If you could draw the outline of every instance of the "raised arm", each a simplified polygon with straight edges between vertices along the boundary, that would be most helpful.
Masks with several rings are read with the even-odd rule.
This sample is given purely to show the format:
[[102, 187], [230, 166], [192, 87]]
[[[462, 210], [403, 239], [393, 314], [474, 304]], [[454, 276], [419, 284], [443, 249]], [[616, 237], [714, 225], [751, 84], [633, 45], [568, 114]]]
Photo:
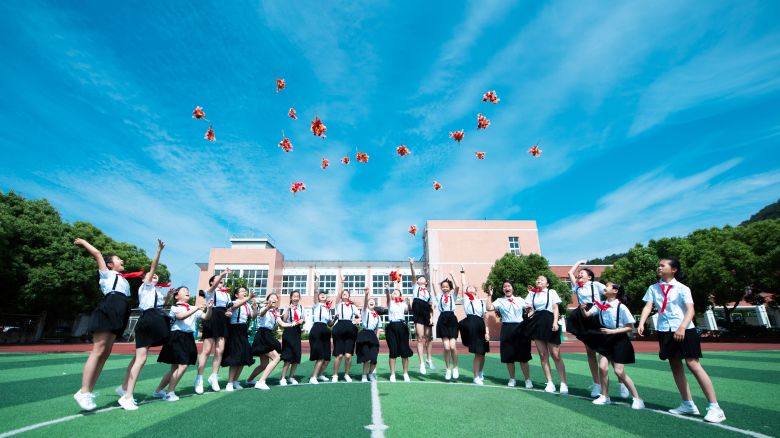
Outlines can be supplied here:
[[250, 300], [250, 296], [248, 295], [245, 297], [236, 299], [232, 301], [232, 305], [229, 310], [233, 310], [237, 309]]
[[412, 280], [413, 283], [416, 283], [416, 275], [413, 264], [414, 263], [414, 259], [413, 257], [409, 257], [409, 261], [410, 265]]
[[158, 245], [155, 257], [153, 259], [149, 270], [146, 274], [144, 278], [144, 283], [151, 284], [153, 278], [156, 272], [157, 266], [158, 266], [161, 253], [165, 246], [164, 242], [158, 238]]
[[334, 309], [341, 301], [341, 296], [344, 290], [345, 278], [345, 276], [341, 276], [341, 283], [339, 288], [339, 292], [335, 295], [337, 295], [333, 305]]
[[[460, 292], [460, 287], [454, 277], [454, 272], [452, 271], [449, 272], [449, 277], [453, 283], [454, 287], [454, 288], [456, 299]], [[463, 269], [461, 265], [461, 270]]]
[[230, 268], [226, 268], [223, 272], [220, 273], [213, 283], [205, 292], [207, 296], [208, 295], [213, 294], [215, 290], [219, 284], [226, 276], [230, 274], [231, 271]]
[[586, 260], [579, 260], [574, 264], [568, 272], [569, 278], [572, 283], [572, 284], [576, 284], [577, 281], [575, 275], [574, 275], [576, 271], [579, 267], [587, 262]]
[[363, 304], [363, 314], [367, 313], [368, 306], [367, 305], [369, 298], [370, 300], [371, 292], [371, 288], [368, 286], [366, 286], [365, 289]]
[[73, 241], [75, 245], [81, 246], [87, 250], [95, 259], [98, 265], [99, 271], [104, 272], [108, 271], [106, 263], [100, 251], [98, 250], [83, 238], [77, 238]]
[[319, 292], [319, 276], [317, 272], [315, 270], [314, 275], [314, 293], [313, 291], [315, 302], [317, 302], [317, 300]]
[[492, 286], [489, 286], [488, 291], [488, 295], [486, 301], [486, 310], [489, 311], [494, 311], [496, 310], [492, 300], [493, 294], [493, 290]]
[[203, 318], [204, 320], [208, 320], [211, 318], [212, 314], [212, 312], [213, 302], [210, 301], [205, 304], [205, 307], [206, 311]]

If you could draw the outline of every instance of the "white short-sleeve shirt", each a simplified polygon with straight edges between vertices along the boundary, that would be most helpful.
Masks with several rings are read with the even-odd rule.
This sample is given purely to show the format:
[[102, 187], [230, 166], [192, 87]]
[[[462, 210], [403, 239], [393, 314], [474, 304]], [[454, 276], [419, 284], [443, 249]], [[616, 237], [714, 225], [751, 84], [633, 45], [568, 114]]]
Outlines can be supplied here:
[[369, 310], [363, 313], [363, 317], [361, 323], [363, 329], [375, 331], [380, 327], [381, 321], [380, 315], [388, 312], [385, 308], [375, 307], [373, 311]]
[[456, 295], [453, 291], [448, 294], [441, 294], [438, 298], [438, 307], [440, 312], [454, 311]]
[[605, 285], [597, 281], [589, 281], [584, 283], [581, 287], [575, 283], [572, 287], [572, 291], [577, 294], [578, 302], [581, 304], [591, 304], [594, 302], [602, 302], [601, 296], [606, 288]]
[[144, 282], [139, 288], [139, 307], [141, 310], [145, 310], [157, 307], [162, 307], [164, 303], [164, 295], [161, 289], [157, 287], [153, 284]]
[[613, 329], [618, 328], [618, 322], [622, 328], [623, 327], [631, 325], [632, 326], [636, 321], [627, 306], [623, 305], [620, 301], [616, 300], [604, 304], [610, 306], [605, 310], [601, 310], [601, 308], [594, 306], [591, 310], [594, 314], [598, 316], [603, 327]]
[[336, 314], [339, 320], [353, 320], [355, 315], [359, 315], [359, 311], [355, 305], [351, 303], [348, 305], [343, 302], [340, 302], [335, 309]]
[[327, 305], [318, 303], [313, 306], [312, 311], [312, 315], [314, 323], [320, 322], [323, 323], [329, 323], [331, 319], [331, 312]]
[[554, 289], [544, 289], [540, 292], [530, 292], [526, 298], [526, 302], [536, 311], [546, 310], [552, 313], [554, 312], [554, 307], [561, 303], [562, 301]]
[[467, 295], [464, 298], [464, 310], [466, 315], [475, 315], [479, 317], [483, 316], [485, 312], [485, 305], [484, 301], [475, 298], [470, 300]]
[[214, 307], [228, 307], [231, 302], [230, 293], [226, 291], [216, 290], [211, 294], [206, 294], [206, 301], [214, 300]]
[[[675, 279], [667, 283], [660, 281], [650, 286], [643, 297], [643, 301], [648, 302], [653, 302], [659, 312], [657, 322], [657, 331], [677, 331], [684, 320], [686, 309], [686, 304], [693, 304], [692, 294], [689, 288]], [[660, 287], [672, 286], [668, 290], [666, 307], [663, 310], [664, 295]], [[690, 329], [695, 328], [692, 321], [687, 325], [686, 329]]]
[[280, 315], [276, 309], [270, 308], [263, 316], [258, 316], [257, 320], [258, 328], [263, 328], [272, 330], [276, 327], [277, 319]]
[[176, 315], [183, 312], [188, 312], [193, 307], [186, 303], [177, 303], [176, 305], [172, 306], [169, 312], [169, 316], [173, 318], [174, 322], [171, 328], [172, 331], [194, 332], [197, 321], [205, 316], [204, 312], [198, 310], [191, 315], [184, 319], [176, 319]]
[[503, 297], [496, 300], [493, 304], [496, 310], [498, 310], [501, 315], [502, 323], [519, 323], [523, 321], [523, 311], [527, 304], [523, 298], [518, 296], [514, 296], [510, 297]]
[[405, 301], [397, 302], [392, 301], [391, 297], [391, 302], [388, 307], [388, 317], [391, 322], [401, 321], [405, 321], [405, 313], [407, 309], [407, 304]]
[[429, 303], [432, 299], [431, 290], [428, 286], [421, 286], [415, 283], [413, 290], [413, 297], [416, 299], [420, 299]]
[[129, 282], [117, 272], [113, 270], [106, 271], [99, 271], [99, 285], [103, 294], [106, 295], [112, 292], [119, 292], [129, 297], [131, 295]]
[[[298, 305], [288, 307], [284, 312], [287, 322], [293, 322], [299, 320], [305, 319], [305, 315], [303, 311], [303, 308], [301, 304], [296, 304]], [[298, 317], [297, 319], [295, 318], [296, 312]]]
[[232, 313], [230, 317], [230, 324], [245, 324], [251, 316], [251, 306], [248, 301], [237, 308], [232, 310]]

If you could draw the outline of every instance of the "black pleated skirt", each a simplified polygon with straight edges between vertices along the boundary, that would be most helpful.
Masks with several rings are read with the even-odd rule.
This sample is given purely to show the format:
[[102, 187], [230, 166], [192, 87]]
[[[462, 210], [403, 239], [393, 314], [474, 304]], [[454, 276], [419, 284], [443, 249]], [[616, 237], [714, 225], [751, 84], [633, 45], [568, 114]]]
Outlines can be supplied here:
[[412, 303], [412, 311], [413, 321], [417, 324], [421, 324], [429, 326], [431, 325], [431, 306], [429, 303], [418, 298], [415, 298]]
[[177, 330], [173, 330], [167, 340], [157, 358], [157, 362], [162, 363], [178, 365], [195, 365], [197, 358], [197, 348], [195, 342], [193, 333]]
[[301, 326], [297, 326], [293, 327], [288, 327], [283, 329], [282, 340], [282, 346], [281, 359], [286, 362], [299, 364], [301, 361]]
[[[574, 335], [579, 339], [581, 335], [585, 334], [590, 330], [598, 330], [602, 327], [597, 316], [594, 314], [587, 318], [580, 308], [575, 308], [566, 320], [566, 328], [568, 332]], [[589, 310], [593, 307], [593, 303], [586, 305], [586, 309]]]
[[483, 355], [489, 351], [489, 342], [485, 340], [486, 329], [484, 320], [484, 318], [471, 314], [458, 323], [461, 339], [464, 346], [468, 347], [470, 353]]
[[272, 351], [281, 352], [282, 350], [282, 345], [274, 336], [272, 330], [265, 328], [260, 328], [256, 331], [252, 345], [252, 355], [257, 356], [264, 355]]
[[622, 364], [630, 364], [635, 363], [635, 353], [627, 333], [613, 334], [607, 334], [599, 333], [600, 337], [594, 334], [588, 338], [592, 344], [589, 348], [608, 358], [615, 363]]
[[331, 356], [331, 331], [325, 322], [315, 322], [309, 334], [310, 354], [309, 359], [310, 361], [329, 360]]
[[161, 309], [146, 309], [141, 315], [135, 327], [135, 338], [136, 348], [149, 347], [164, 345], [170, 334], [170, 319], [165, 315]]
[[247, 328], [247, 324], [231, 324], [229, 327], [229, 333], [225, 345], [225, 349], [221, 366], [233, 366], [252, 365], [254, 362], [251, 347], [248, 341]]
[[685, 338], [681, 343], [674, 340], [674, 331], [657, 332], [659, 347], [659, 359], [664, 360], [671, 358], [681, 359], [694, 358], [701, 358], [702, 356], [700, 336], [697, 329], [694, 328], [685, 330]]
[[130, 307], [128, 297], [120, 293], [108, 293], [95, 309], [91, 315], [90, 324], [90, 330], [92, 333], [103, 332], [110, 332], [116, 335], [117, 338], [122, 337], [129, 321], [130, 313]]
[[413, 354], [412, 350], [409, 344], [410, 336], [408, 326], [405, 321], [392, 321], [385, 328], [385, 336], [389, 351], [389, 358], [395, 358], [399, 357], [406, 358], [411, 357]]
[[502, 323], [500, 337], [500, 354], [502, 363], [522, 362], [526, 362], [530, 361], [532, 357], [531, 352], [531, 338], [525, 335], [524, 330], [523, 323]]
[[339, 320], [335, 325], [332, 332], [333, 344], [333, 349], [332, 356], [335, 357], [346, 354], [354, 354], [357, 335], [357, 328], [350, 320]]
[[436, 336], [439, 338], [457, 338], [458, 334], [458, 322], [454, 312], [450, 311], [444, 311], [446, 312], [441, 312], [437, 320], [436, 331]]
[[525, 335], [534, 340], [539, 340], [558, 345], [561, 343], [561, 333], [560, 328], [554, 332], [552, 329], [552, 325], [554, 321], [554, 315], [552, 312], [545, 310], [537, 311], [525, 322]]
[[225, 315], [226, 309], [222, 307], [214, 307], [212, 310], [212, 315], [210, 319], [203, 321], [203, 339], [216, 338], [222, 337], [227, 338], [229, 334], [230, 319]]
[[357, 362], [360, 363], [368, 362], [376, 365], [379, 351], [379, 341], [375, 331], [366, 329], [363, 329], [358, 333], [356, 341], [356, 346]]

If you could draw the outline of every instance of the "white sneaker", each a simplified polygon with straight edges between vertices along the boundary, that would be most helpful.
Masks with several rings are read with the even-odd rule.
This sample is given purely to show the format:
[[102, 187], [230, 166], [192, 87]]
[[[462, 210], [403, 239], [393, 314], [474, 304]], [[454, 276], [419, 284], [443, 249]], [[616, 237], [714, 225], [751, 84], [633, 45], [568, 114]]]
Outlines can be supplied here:
[[345, 381], [349, 383], [349, 382], [353, 382], [352, 381], [351, 377], [347, 374], [345, 374], [344, 379]]
[[704, 418], [704, 422], [705, 421], [712, 423], [720, 423], [726, 420], [725, 414], [721, 408], [717, 407], [707, 407], [707, 413]]
[[208, 382], [211, 386], [212, 391], [219, 392], [221, 389], [219, 384], [219, 380], [218, 375], [214, 374], [213, 374], [208, 378]]
[[368, 382], [368, 378], [366, 374], [362, 375], [361, 382], [364, 383]]
[[395, 374], [391, 374], [389, 378], [389, 380], [391, 383], [395, 383], [396, 382], [396, 378]]
[[152, 397], [156, 399], [165, 399], [167, 395], [167, 392], [163, 390], [159, 390], [161, 391], [156, 391], [152, 393]]
[[284, 377], [280, 379], [278, 384], [280, 385], [278, 386], [287, 386], [287, 381]]
[[532, 383], [531, 379], [526, 379], [525, 382], [525, 388], [528, 389], [533, 389], [533, 381]]
[[484, 381], [484, 375], [483, 371], [480, 371], [478, 376], [480, 380]]
[[295, 378], [291, 377], [289, 379], [289, 383], [292, 385], [298, 385], [299, 383]]
[[338, 374], [334, 374], [332, 377], [331, 382], [333, 383], [337, 383], [338, 381]]
[[228, 382], [226, 385], [225, 390], [228, 392], [233, 392], [234, 390], [234, 388], [232, 382]]
[[319, 381], [317, 380], [318, 379], [313, 377], [309, 379], [309, 384], [319, 384]]
[[628, 388], [622, 383], [620, 383], [619, 386], [620, 396], [625, 399], [629, 398], [630, 394], [630, 392]]
[[596, 384], [594, 383], [591, 388], [591, 392], [590, 396], [593, 398], [596, 398], [600, 396], [601, 394], [601, 386], [600, 384]]
[[592, 401], [593, 404], [598, 405], [606, 405], [611, 404], [611, 402], [610, 398], [603, 395], [599, 395], [597, 398]]
[[203, 381], [202, 376], [197, 376], [194, 383], [194, 390], [196, 394], [203, 394], [204, 391], [203, 386]]
[[328, 382], [329, 380], [326, 376], [322, 375], [321, 375], [317, 378], [322, 382]]
[[176, 393], [172, 391], [168, 393], [167, 393], [164, 399], [169, 402], [174, 402], [179, 400], [179, 397], [175, 394]]
[[96, 405], [92, 396], [91, 393], [83, 393], [79, 390], [78, 392], [74, 394], [74, 398], [77, 402], [81, 409], [87, 411], [91, 411], [95, 409]]
[[507, 385], [507, 386], [511, 387], [515, 387], [516, 385], [516, 380], [514, 379], [509, 379]]
[[454, 367], [452, 373], [452, 378], [457, 380], [459, 377], [459, 372], [458, 367]]
[[261, 381], [257, 381], [255, 385], [255, 389], [265, 390], [269, 390], [271, 389], [265, 382]]
[[409, 383], [411, 381], [409, 376], [408, 373], [404, 373], [403, 376], [404, 382]]
[[476, 377], [473, 379], [473, 383], [476, 385], [484, 385], [484, 384], [483, 380], [478, 377]]
[[547, 382], [545, 387], [544, 391], [548, 393], [554, 393], [555, 391], [555, 386], [553, 382]]
[[633, 399], [633, 401], [631, 407], [631, 408], [636, 410], [640, 410], [645, 408], [645, 404], [644, 404], [643, 400], [639, 399]]
[[451, 369], [448, 368], [445, 373], [445, 380], [450, 381], [452, 377], [452, 374]]
[[118, 400], [119, 405], [125, 410], [130, 411], [138, 410], [138, 406], [136, 405], [132, 399], [129, 399], [125, 397], [120, 397]]
[[563, 383], [561, 383], [559, 393], [562, 395], [568, 395], [568, 393], [569, 393], [567, 384]]
[[419, 370], [420, 374], [425, 375], [427, 374], [426, 368], [424, 363], [421, 363], [420, 366]]
[[430, 358], [427, 362], [428, 364], [428, 368], [432, 370], [436, 368], [434, 365], [433, 361]]
[[670, 409], [667, 411], [673, 414], [680, 415], [688, 414], [689, 415], [699, 415], [700, 413], [697, 407], [694, 405], [689, 406], [684, 403], [680, 403], [682, 404], [676, 408]]
[[124, 397], [126, 393], [125, 389], [120, 385], [115, 388], [115, 393], [120, 397]]

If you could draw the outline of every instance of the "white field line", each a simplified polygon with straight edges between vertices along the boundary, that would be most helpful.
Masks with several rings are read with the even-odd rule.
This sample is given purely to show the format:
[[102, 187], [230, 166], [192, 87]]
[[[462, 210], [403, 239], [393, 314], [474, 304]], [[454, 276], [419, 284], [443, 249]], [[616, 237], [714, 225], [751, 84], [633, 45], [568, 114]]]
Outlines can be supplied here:
[[371, 381], [371, 388], [372, 412], [372, 424], [364, 427], [371, 431], [372, 438], [384, 438], [384, 431], [389, 427], [384, 424], [381, 411], [381, 406], [378, 386], [376, 381]]

